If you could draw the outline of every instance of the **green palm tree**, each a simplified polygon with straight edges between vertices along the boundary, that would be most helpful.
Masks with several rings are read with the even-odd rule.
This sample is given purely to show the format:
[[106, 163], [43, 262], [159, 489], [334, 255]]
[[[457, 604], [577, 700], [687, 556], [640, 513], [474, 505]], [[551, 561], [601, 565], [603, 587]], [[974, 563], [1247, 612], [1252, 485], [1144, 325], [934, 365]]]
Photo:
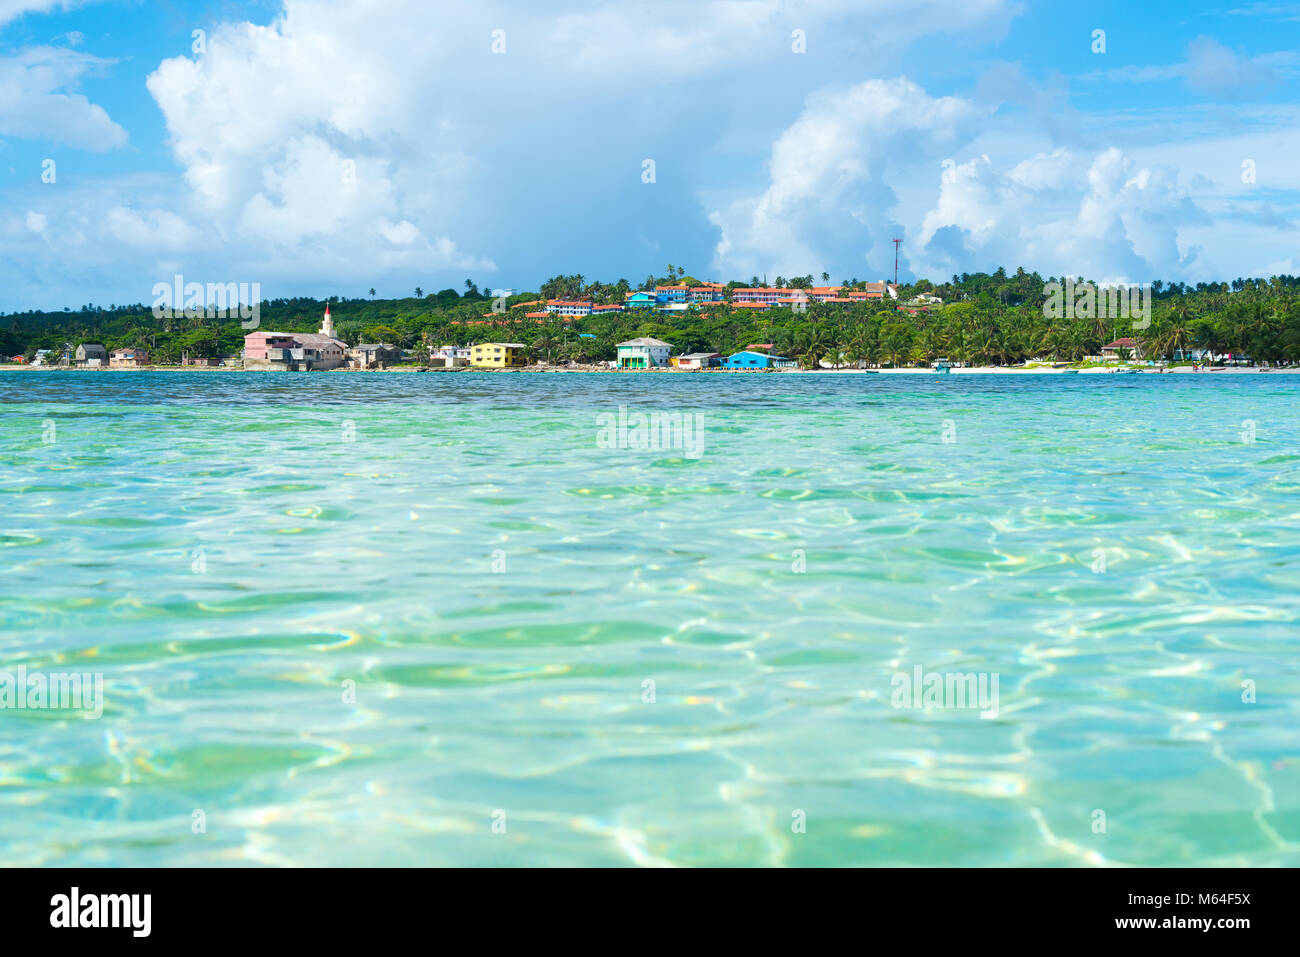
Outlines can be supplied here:
[[805, 332], [800, 345], [801, 358], [805, 367], [814, 370], [820, 368], [820, 360], [826, 352], [828, 347], [825, 336], [821, 329], [816, 326], [811, 326]]

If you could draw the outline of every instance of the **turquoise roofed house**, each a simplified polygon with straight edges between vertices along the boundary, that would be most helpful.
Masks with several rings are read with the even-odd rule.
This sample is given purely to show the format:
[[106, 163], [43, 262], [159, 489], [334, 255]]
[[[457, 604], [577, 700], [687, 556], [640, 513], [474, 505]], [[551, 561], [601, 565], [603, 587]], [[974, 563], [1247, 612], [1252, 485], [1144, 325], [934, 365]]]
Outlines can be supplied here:
[[792, 368], [797, 365], [796, 361], [788, 358], [755, 351], [744, 350], [736, 353], [726, 359], [722, 366], [726, 369], [775, 369]]

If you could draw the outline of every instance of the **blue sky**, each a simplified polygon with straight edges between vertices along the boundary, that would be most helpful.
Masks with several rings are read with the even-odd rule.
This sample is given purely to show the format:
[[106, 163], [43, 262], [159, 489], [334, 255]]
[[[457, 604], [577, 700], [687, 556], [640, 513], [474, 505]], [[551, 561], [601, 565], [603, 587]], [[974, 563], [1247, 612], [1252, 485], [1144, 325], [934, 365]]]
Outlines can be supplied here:
[[528, 289], [558, 271], [636, 283], [671, 262], [702, 278], [796, 275], [879, 278], [893, 271], [893, 236], [904, 237], [902, 275], [936, 278], [1001, 265], [1107, 280], [1206, 280], [1299, 272], [1296, 228], [1300, 197], [1300, 3], [1041, 3], [1000, 0], [557, 0], [553, 3], [312, 0], [244, 3], [0, 0], [0, 311], [150, 300], [157, 281], [260, 282], [263, 296], [402, 294], [463, 284]]

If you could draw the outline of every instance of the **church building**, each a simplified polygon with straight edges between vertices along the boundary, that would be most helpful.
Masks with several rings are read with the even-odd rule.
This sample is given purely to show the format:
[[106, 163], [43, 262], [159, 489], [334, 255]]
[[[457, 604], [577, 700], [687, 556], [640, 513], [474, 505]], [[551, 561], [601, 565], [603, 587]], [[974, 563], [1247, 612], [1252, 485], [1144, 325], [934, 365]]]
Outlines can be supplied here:
[[328, 304], [318, 333], [302, 333], [258, 331], [245, 336], [244, 367], [248, 369], [303, 371], [323, 371], [342, 367], [347, 363], [348, 345], [336, 337]]

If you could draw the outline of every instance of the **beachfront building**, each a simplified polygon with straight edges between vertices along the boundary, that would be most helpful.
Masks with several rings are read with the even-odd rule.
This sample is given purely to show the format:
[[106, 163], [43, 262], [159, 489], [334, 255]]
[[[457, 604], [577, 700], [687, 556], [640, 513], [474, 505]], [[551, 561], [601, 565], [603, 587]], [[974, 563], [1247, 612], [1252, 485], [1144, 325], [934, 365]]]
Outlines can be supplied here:
[[794, 367], [798, 363], [794, 360], [761, 352], [745, 350], [737, 353], [727, 358], [722, 367], [728, 369], [777, 369]]
[[669, 356], [672, 347], [670, 343], [650, 337], [642, 337], [617, 344], [617, 367], [622, 368], [653, 368], [669, 365]]
[[138, 349], [119, 349], [110, 354], [109, 365], [113, 368], [139, 368], [149, 365], [149, 357], [146, 351]]
[[477, 368], [503, 368], [527, 366], [527, 359], [524, 353], [526, 346], [519, 343], [503, 343], [489, 342], [475, 345], [471, 347], [470, 365]]
[[102, 344], [84, 343], [77, 347], [75, 354], [75, 361], [77, 365], [89, 368], [99, 368], [108, 365], [108, 352]]
[[318, 333], [297, 333], [266, 331], [252, 332], [245, 337], [244, 368], [249, 369], [292, 371], [318, 371], [340, 368], [347, 363], [348, 345], [336, 337], [328, 304]]
[[697, 370], [717, 367], [721, 364], [722, 358], [721, 354], [716, 352], [702, 352], [681, 355], [673, 359], [673, 363], [680, 368], [690, 370]]
[[434, 368], [451, 368], [466, 367], [470, 365], [471, 355], [471, 348], [467, 346], [443, 345], [431, 353], [429, 365]]
[[1133, 359], [1142, 359], [1141, 344], [1133, 338], [1124, 337], [1102, 346], [1101, 355], [1104, 360], [1119, 359], [1121, 349], [1126, 350], [1129, 357]]
[[470, 365], [471, 355], [471, 348], [467, 346], [443, 345], [431, 354], [431, 366], [447, 368], [464, 367]]
[[348, 350], [348, 365], [353, 368], [369, 369], [374, 368], [385, 368], [401, 360], [401, 349], [385, 342], [376, 344], [360, 344]]

